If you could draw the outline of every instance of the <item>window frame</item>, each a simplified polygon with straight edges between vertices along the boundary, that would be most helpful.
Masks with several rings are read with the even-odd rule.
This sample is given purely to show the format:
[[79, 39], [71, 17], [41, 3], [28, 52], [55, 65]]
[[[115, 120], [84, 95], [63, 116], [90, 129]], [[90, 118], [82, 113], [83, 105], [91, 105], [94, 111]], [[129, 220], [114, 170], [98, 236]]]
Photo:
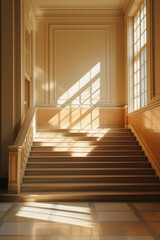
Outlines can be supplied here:
[[133, 83], [134, 79], [134, 67], [133, 63], [134, 55], [133, 49], [134, 39], [134, 18], [139, 10], [144, 1], [145, 0], [134, 0], [128, 9], [125, 14], [126, 30], [126, 58], [127, 60], [126, 75], [128, 86], [128, 114], [135, 114], [138, 110], [138, 112], [145, 111], [145, 110], [152, 102], [152, 46], [151, 48], [152, 44], [151, 45], [152, 39], [152, 14], [151, 16], [152, 10], [152, 0], [146, 0], [146, 20], [147, 28], [146, 26], [147, 36], [147, 47], [146, 45], [147, 53], [147, 105], [139, 109], [135, 110], [134, 107]]
[[[148, 41], [147, 36], [147, 5], [146, 0], [143, 0], [139, 6], [134, 16], [133, 17], [133, 111], [135, 111], [141, 109], [146, 106], [147, 106], [147, 67], [148, 63], [147, 58], [147, 45]], [[142, 86], [143, 88], [143, 93], [142, 90]], [[143, 27], [142, 29], [142, 25], [143, 23]], [[136, 69], [135, 71], [135, 67], [136, 65]], [[144, 75], [142, 78], [142, 74]], [[143, 58], [143, 63], [142, 61]]]

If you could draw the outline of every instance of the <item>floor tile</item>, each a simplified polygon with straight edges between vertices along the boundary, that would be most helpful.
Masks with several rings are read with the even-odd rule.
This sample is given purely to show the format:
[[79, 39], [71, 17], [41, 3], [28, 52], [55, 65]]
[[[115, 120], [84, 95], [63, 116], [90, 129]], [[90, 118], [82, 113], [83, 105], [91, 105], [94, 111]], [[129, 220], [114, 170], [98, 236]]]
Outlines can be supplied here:
[[0, 236], [0, 240], [46, 240], [46, 236]]
[[148, 203], [145, 202], [141, 203], [134, 203], [135, 207], [139, 210], [143, 211], [147, 210], [145, 211], [155, 211], [153, 210], [158, 211], [160, 211], [160, 202], [150, 202]]
[[146, 212], [141, 212], [141, 214], [145, 219], [147, 221], [159, 221], [160, 223], [160, 210], [159, 212], [151, 211], [144, 211]]
[[108, 236], [148, 236], [150, 235], [146, 228], [145, 228], [141, 222], [128, 222], [125, 224], [122, 222], [102, 222], [99, 224], [100, 234], [104, 236], [110, 235]]
[[1, 201], [0, 206], [0, 211], [8, 211], [9, 209], [13, 204], [14, 203], [2, 203]]
[[149, 222], [149, 223], [157, 233], [158, 234], [160, 235], [160, 222]]
[[115, 222], [120, 221], [139, 221], [139, 220], [135, 215], [133, 212], [129, 211], [119, 211], [115, 212], [114, 210], [114, 212], [110, 211], [101, 211], [97, 212], [97, 213], [99, 221], [117, 221]]
[[7, 212], [0, 212], [0, 219], [5, 213]]
[[57, 204], [53, 203], [45, 203], [41, 202], [43, 203], [35, 202], [25, 202], [23, 203], [17, 203], [17, 207], [12, 211], [16, 211], [23, 210], [25, 208], [33, 208], [45, 210], [47, 211], [47, 210], [49, 211], [53, 209], [57, 209], [59, 205], [60, 204], [55, 203]]
[[102, 239], [106, 240], [154, 240], [153, 237], [149, 236], [107, 236]]
[[20, 222], [18, 223], [4, 223], [0, 228], [0, 235], [13, 236], [20, 235], [25, 236], [27, 236], [32, 235], [30, 236], [37, 235], [42, 235], [42, 236], [46, 235], [46, 224], [31, 223], [25, 222], [24, 223]]
[[53, 236], [49, 236], [46, 240], [100, 240], [100, 237], [98, 236], [56, 236], [58, 237]]
[[49, 221], [49, 219], [50, 215], [39, 213], [20, 211], [16, 212], [12, 212], [8, 217], [6, 221], [7, 222], [32, 222], [30, 221], [34, 222], [38, 222], [40, 223], [44, 222], [45, 223]]
[[97, 211], [104, 210], [114, 211], [116, 210], [121, 211], [130, 210], [130, 209], [127, 203], [95, 203], [95, 207]]
[[57, 209], [59, 210], [63, 210], [76, 212], [83, 213], [90, 213], [91, 211], [91, 210], [88, 203], [84, 202], [86, 203], [82, 202], [82, 203], [75, 202], [60, 202]]
[[56, 223], [49, 223], [46, 228], [49, 236], [99, 236], [98, 230], [96, 226], [96, 225], [91, 224], [93, 225], [90, 227], [86, 226], [79, 226], [75, 224], [73, 220], [72, 223], [73, 224]]

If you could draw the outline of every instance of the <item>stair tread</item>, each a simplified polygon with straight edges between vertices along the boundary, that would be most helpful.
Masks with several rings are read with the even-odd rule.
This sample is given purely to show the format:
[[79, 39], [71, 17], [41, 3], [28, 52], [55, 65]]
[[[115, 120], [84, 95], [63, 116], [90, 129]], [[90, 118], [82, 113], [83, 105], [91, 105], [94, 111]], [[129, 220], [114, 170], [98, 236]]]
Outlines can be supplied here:
[[121, 130], [131, 131], [130, 129], [123, 127], [111, 127], [109, 126], [101, 128], [102, 127], [96, 128], [83, 129], [73, 128], [75, 129], [71, 128], [55, 128], [48, 126], [44, 126], [46, 127], [39, 127], [35, 130], [40, 131], [46, 129], [46, 130], [61, 131], [95, 131], [108, 130], [112, 129]]
[[[89, 169], [90, 170], [126, 170], [124, 171], [129, 170], [142, 170], [140, 171], [145, 170], [154, 170], [151, 168], [93, 168]], [[28, 169], [25, 169], [30, 171], [34, 170], [32, 171], [38, 170], [36, 171], [40, 170], [42, 171], [45, 170], [54, 170], [55, 168], [42, 168], [44, 169], [38, 168], [32, 168]], [[57, 171], [60, 170], [76, 170], [76, 168], [56, 168]], [[86, 168], [77, 168], [77, 170], [86, 170], [88, 171], [88, 169]]]
[[[74, 148], [72, 147], [77, 148], [86, 148], [101, 147], [122, 147], [122, 145], [106, 145], [108, 146], [104, 145], [99, 145], [101, 146], [95, 145], [90, 145], [88, 146], [74, 146], [76, 147], [72, 146], [65, 147], [57, 146], [32, 146], [32, 148]], [[123, 147], [141, 147], [138, 145], [128, 145], [130, 146], [126, 145], [123, 145]]]
[[98, 186], [100, 185], [105, 186], [105, 185], [107, 186], [111, 185], [114, 186], [116, 185], [117, 186], [137, 186], [141, 185], [146, 186], [160, 186], [160, 185], [159, 181], [158, 183], [23, 183], [22, 186], [34, 186], [32, 185], [39, 186], [49, 186], [47, 185], [51, 186], [54, 185], [52, 186], [64, 185], [62, 186], [67, 185], [76, 185], [78, 186], [83, 185]]
[[[137, 140], [130, 140], [126, 139], [128, 140], [115, 140], [101, 141], [97, 141], [99, 142], [106, 143], [104, 142], [109, 143], [116, 143], [114, 142], [121, 143], [128, 143], [126, 142], [136, 143], [138, 144]], [[40, 139], [43, 139], [41, 138], [34, 138], [33, 141], [33, 143], [38, 143], [36, 142], [41, 143], [56, 143], [58, 142], [54, 140], [56, 139], [44, 139], [44, 141]], [[76, 141], [67, 141], [67, 142], [62, 139], [61, 143], [85, 143], [83, 144], [88, 143], [92, 143], [92, 142], [96, 144], [98, 142], [96, 141], [85, 141], [79, 140], [75, 142]]]
[[[122, 158], [122, 157], [125, 158], [132, 158], [130, 157], [134, 158], [132, 157], [137, 158], [146, 158], [146, 156], [142, 155], [139, 156], [135, 155], [127, 155], [129, 156], [125, 155], [124, 156], [122, 155], [120, 156], [83, 156], [83, 158]], [[81, 156], [75, 156], [77, 157], [69, 156], [46, 156], [48, 158], [66, 158], [64, 157], [69, 158], [82, 158]], [[29, 156], [29, 158], [45, 158], [45, 156], [33, 156]]]
[[[100, 152], [98, 153], [103, 152], [118, 152], [116, 153], [121, 152], [144, 152], [141, 150], [95, 150], [93, 149], [92, 151], [88, 151], [89, 153], [92, 152]], [[38, 151], [30, 151], [33, 152], [39, 153], [43, 152], [44, 154], [44, 152], [48, 153], [46, 152], [50, 153], [55, 152], [53, 153], [64, 152], [62, 153], [66, 152], [70, 152], [73, 153], [71, 152], [75, 153], [78, 152], [77, 153], [81, 152], [79, 153], [84, 152], [88, 152], [86, 151], [75, 151], [77, 152], [74, 151], [68, 151], [70, 150], [64, 151], [42, 151], [38, 150], [40, 151], [36, 150]]]
[[[49, 196], [57, 196], [59, 200], [60, 198], [58, 197], [63, 196], [70, 196], [68, 197], [77, 196], [93, 196], [94, 198], [95, 194], [97, 196], [110, 196], [108, 197], [115, 196], [122, 196], [126, 197], [127, 196], [131, 196], [135, 197], [136, 195], [139, 196], [156, 196], [160, 196], [160, 191], [140, 191], [142, 192], [134, 191], [130, 192], [124, 191], [117, 191], [113, 192], [107, 191], [90, 191], [84, 192], [79, 191], [67, 192], [60, 192], [62, 191], [56, 192], [57, 191], [49, 193], [47, 192], [36, 192], [36, 195], [32, 192], [21, 193], [20, 196], [25, 196], [26, 194], [29, 198], [30, 196], [33, 201], [33, 197], [35, 196], [35, 199], [39, 197], [37, 196], [44, 196], [42, 197]], [[142, 200], [145, 201], [145, 199]], [[93, 201], [93, 198], [92, 199]]]
[[62, 164], [60, 165], [67, 164], [93, 164], [91, 163], [96, 164], [96, 163], [99, 164], [103, 163], [106, 164], [129, 164], [127, 163], [132, 164], [142, 164], [142, 163], [147, 165], [148, 163], [149, 165], [149, 162], [143, 161], [133, 162], [135, 161], [130, 162], [132, 161], [125, 162], [127, 161], [118, 162], [114, 161], [115, 162], [111, 161], [99, 161], [95, 162], [97, 161], [91, 162], [93, 161], [85, 162], [87, 161], [75, 162], [65, 162], [67, 163], [55, 161], [54, 162], [50, 162], [44, 161], [46, 162], [28, 162], [27, 164], [31, 165], [36, 164], [34, 165], [43, 164], [41, 165], [50, 164]]
[[60, 177], [67, 178], [86, 178], [84, 177], [90, 178], [94, 178], [92, 177], [99, 178], [108, 178], [112, 177], [119, 178], [119, 177], [124, 178], [130, 178], [128, 177], [135, 178], [146, 178], [144, 177], [151, 178], [159, 178], [155, 175], [55, 175], [57, 176], [49, 175], [37, 175], [35, 176], [25, 175], [24, 178], [49, 178], [47, 179], [52, 178], [62, 178]]

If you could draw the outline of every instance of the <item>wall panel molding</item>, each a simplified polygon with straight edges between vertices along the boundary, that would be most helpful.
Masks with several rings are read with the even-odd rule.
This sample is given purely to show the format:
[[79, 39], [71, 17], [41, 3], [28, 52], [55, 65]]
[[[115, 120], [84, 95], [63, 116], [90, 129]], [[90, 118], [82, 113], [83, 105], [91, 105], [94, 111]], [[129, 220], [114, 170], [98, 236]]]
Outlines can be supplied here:
[[[36, 70], [35, 74], [36, 82], [36, 106], [50, 106], [54, 107], [71, 106], [71, 102], [74, 100], [75, 96], [70, 96], [66, 104], [57, 104], [58, 98], [70, 88], [98, 63], [98, 60], [94, 62], [91, 60], [97, 57], [97, 52], [100, 52], [102, 66], [101, 77], [102, 80], [100, 101], [96, 102], [96, 101], [93, 102], [94, 106], [104, 107], [107, 106], [124, 106], [124, 87], [123, 89], [124, 82], [123, 71], [124, 63], [124, 56], [123, 33], [124, 29], [123, 22], [115, 21], [106, 22], [105, 18], [97, 19], [91, 17], [85, 18], [81, 17], [73, 18], [64, 18], [63, 16], [56, 19], [54, 23], [48, 19], [44, 18], [47, 21], [39, 22], [37, 20], [36, 29]], [[68, 74], [71, 78], [68, 83], [62, 78], [66, 78], [65, 75], [62, 76], [61, 72], [63, 72], [67, 60], [66, 56], [67, 50], [67, 43], [71, 50], [72, 56], [68, 57], [69, 61], [73, 62], [74, 67], [76, 63], [76, 47], [82, 49], [78, 50], [80, 57], [81, 73], [79, 73], [79, 68], [75, 69], [73, 76], [69, 75], [72, 71], [67, 70]], [[81, 55], [81, 50], [86, 57], [85, 60]], [[83, 43], [79, 42], [77, 35], [81, 38]], [[77, 107], [77, 100], [76, 98], [73, 104]], [[88, 44], [89, 50], [84, 51], [85, 47], [86, 49]], [[72, 45], [74, 45], [75, 50], [72, 49]], [[84, 41], [84, 35], [87, 43]], [[70, 40], [71, 39], [72, 44], [69, 44]], [[90, 47], [95, 44], [95, 47]], [[92, 103], [88, 106], [91, 107]], [[93, 79], [94, 82], [97, 79]], [[73, 38], [77, 41], [72, 40]]]
[[[57, 53], [57, 35], [62, 33], [63, 34], [68, 34], [72, 33], [81, 34], [86, 33], [88, 34], [93, 33], [97, 34], [104, 33], [104, 37], [102, 41], [104, 41], [105, 63], [106, 74], [105, 78], [104, 87], [105, 91], [103, 95], [104, 96], [100, 98], [100, 100], [99, 104], [103, 105], [111, 102], [111, 49], [111, 25], [103, 25], [99, 26], [95, 25], [84, 25], [86, 26], [80, 25], [71, 25], [67, 26], [63, 25], [57, 26], [59, 25], [50, 25], [49, 28], [49, 33], [50, 51], [50, 55], [49, 59], [50, 59], [49, 67], [50, 71], [49, 75], [50, 77], [49, 81], [50, 103], [51, 104], [55, 106], [57, 105], [58, 96], [57, 95], [58, 90], [57, 75], [57, 69], [56, 60], [58, 56], [56, 55]], [[68, 104], [72, 104], [70, 103], [75, 99], [72, 97], [67, 101]], [[81, 99], [84, 100], [86, 99]]]

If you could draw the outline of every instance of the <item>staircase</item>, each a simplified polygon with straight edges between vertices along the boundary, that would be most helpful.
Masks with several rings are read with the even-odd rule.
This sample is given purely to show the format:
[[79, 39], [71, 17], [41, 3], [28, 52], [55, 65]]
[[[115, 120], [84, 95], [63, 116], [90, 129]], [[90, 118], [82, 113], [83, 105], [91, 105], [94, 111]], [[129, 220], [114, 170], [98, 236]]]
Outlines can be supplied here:
[[39, 129], [36, 134], [30, 154], [27, 165], [21, 188], [21, 193], [29, 193], [40, 194], [46, 196], [46, 200], [103, 200], [119, 201], [136, 200], [145, 200], [160, 199], [160, 186], [159, 179], [156, 175], [154, 170], [141, 149], [130, 129], [120, 128], [102, 128], [100, 129], [81, 130], [65, 129]]

